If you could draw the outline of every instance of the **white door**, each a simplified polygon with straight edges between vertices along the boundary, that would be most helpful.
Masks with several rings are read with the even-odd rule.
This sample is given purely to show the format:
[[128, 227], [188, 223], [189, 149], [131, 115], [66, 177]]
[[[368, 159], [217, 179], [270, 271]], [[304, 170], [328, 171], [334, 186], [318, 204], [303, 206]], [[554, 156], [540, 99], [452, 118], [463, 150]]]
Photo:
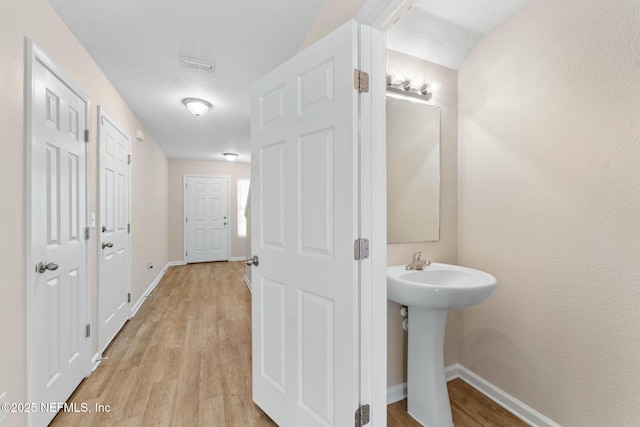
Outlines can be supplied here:
[[119, 331], [130, 315], [130, 166], [131, 139], [99, 108], [98, 119], [99, 139], [99, 190], [100, 212], [98, 248], [100, 258], [98, 291], [99, 319], [99, 352], [103, 351]]
[[[30, 114], [30, 205], [29, 209], [30, 221], [29, 240], [30, 244], [28, 302], [29, 401], [39, 404], [43, 402], [65, 402], [88, 372], [88, 341], [86, 336], [88, 279], [87, 268], [87, 242], [85, 238], [86, 216], [86, 169], [87, 151], [84, 131], [88, 129], [88, 99], [74, 88], [45, 56], [34, 48], [31, 58]], [[40, 409], [31, 415], [32, 426], [45, 426], [55, 416], [55, 412], [44, 411]]]
[[229, 248], [229, 222], [228, 203], [229, 181], [228, 177], [200, 176], [185, 176], [184, 208], [185, 216], [184, 228], [185, 242], [185, 262], [190, 263], [228, 260]]
[[358, 93], [354, 88], [354, 71], [358, 66], [358, 25], [350, 21], [254, 83], [252, 87], [252, 248], [260, 263], [253, 267], [252, 320], [253, 400], [281, 427], [352, 425], [359, 402], [359, 315], [358, 262], [354, 260], [354, 241], [358, 235]]

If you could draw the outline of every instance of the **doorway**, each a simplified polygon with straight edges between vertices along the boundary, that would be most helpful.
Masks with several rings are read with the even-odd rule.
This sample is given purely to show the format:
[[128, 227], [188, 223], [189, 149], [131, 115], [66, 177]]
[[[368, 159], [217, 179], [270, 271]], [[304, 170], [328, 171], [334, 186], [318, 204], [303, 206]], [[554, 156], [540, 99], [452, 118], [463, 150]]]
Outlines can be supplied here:
[[[89, 356], [90, 304], [88, 244], [89, 234], [87, 214], [87, 185], [89, 173], [89, 146], [90, 100], [33, 42], [28, 41], [27, 78], [27, 217], [28, 270], [27, 275], [27, 314], [28, 402], [65, 402], [90, 370]], [[29, 424], [33, 426], [46, 426], [55, 415], [55, 411], [38, 411], [29, 414]]]
[[229, 176], [184, 175], [184, 244], [185, 252], [184, 257], [185, 263], [190, 263], [220, 261], [229, 261], [230, 238], [229, 231], [230, 226], [229, 211]]
[[99, 353], [104, 350], [130, 317], [131, 287], [131, 255], [130, 200], [131, 138], [99, 106], [98, 111], [99, 183], [100, 238], [97, 243], [100, 260], [98, 289], [99, 321], [98, 329]]

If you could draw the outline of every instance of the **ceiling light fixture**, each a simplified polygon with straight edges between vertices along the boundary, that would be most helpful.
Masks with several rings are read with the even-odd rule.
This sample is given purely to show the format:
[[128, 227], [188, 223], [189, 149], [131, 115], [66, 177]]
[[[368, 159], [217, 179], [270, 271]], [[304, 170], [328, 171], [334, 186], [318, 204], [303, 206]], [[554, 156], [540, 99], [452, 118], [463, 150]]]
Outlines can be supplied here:
[[210, 109], [212, 108], [212, 104], [202, 99], [196, 98], [186, 98], [182, 100], [182, 101], [189, 111], [196, 116], [200, 116], [206, 113]]
[[223, 153], [223, 155], [227, 161], [231, 162], [235, 161], [238, 156], [238, 154], [234, 153]]

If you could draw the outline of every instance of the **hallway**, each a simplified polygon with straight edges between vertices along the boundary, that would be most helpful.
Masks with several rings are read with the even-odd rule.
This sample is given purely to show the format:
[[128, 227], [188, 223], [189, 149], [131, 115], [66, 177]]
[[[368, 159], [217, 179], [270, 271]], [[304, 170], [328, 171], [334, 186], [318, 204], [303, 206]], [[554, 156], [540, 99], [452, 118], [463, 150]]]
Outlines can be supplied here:
[[[51, 425], [55, 427], [96, 426], [269, 426], [275, 425], [251, 400], [251, 335], [250, 294], [243, 281], [244, 262], [218, 262], [171, 267], [136, 315], [124, 327], [105, 352], [106, 359], [89, 378], [83, 381], [69, 401], [77, 403], [77, 411], [81, 411], [81, 404], [85, 403], [92, 413], [60, 412]], [[111, 406], [109, 412], [95, 413], [95, 404]]]

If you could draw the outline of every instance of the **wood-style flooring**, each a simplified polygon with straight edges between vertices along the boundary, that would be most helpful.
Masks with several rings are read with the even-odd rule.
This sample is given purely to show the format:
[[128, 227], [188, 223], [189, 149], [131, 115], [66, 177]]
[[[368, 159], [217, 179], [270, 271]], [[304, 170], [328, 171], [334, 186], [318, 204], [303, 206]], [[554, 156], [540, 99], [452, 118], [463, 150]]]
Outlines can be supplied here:
[[[525, 427], [529, 425], [522, 421], [460, 379], [456, 379], [447, 384], [453, 419], [455, 427]], [[387, 406], [387, 426], [392, 427], [419, 427], [422, 426], [407, 413], [407, 399]]]
[[[91, 412], [60, 412], [52, 423], [52, 427], [154, 426], [201, 427], [218, 426], [276, 426], [251, 400], [251, 329], [250, 294], [244, 283], [244, 262], [218, 262], [171, 267], [132, 320], [128, 322], [104, 353], [105, 359], [91, 376], [83, 381], [68, 402], [86, 406]], [[449, 383], [455, 427], [496, 426], [526, 426], [521, 421], [461, 381], [457, 380]], [[388, 426], [420, 426], [406, 412], [406, 400], [388, 406]], [[109, 412], [95, 412], [96, 405], [109, 406]]]

